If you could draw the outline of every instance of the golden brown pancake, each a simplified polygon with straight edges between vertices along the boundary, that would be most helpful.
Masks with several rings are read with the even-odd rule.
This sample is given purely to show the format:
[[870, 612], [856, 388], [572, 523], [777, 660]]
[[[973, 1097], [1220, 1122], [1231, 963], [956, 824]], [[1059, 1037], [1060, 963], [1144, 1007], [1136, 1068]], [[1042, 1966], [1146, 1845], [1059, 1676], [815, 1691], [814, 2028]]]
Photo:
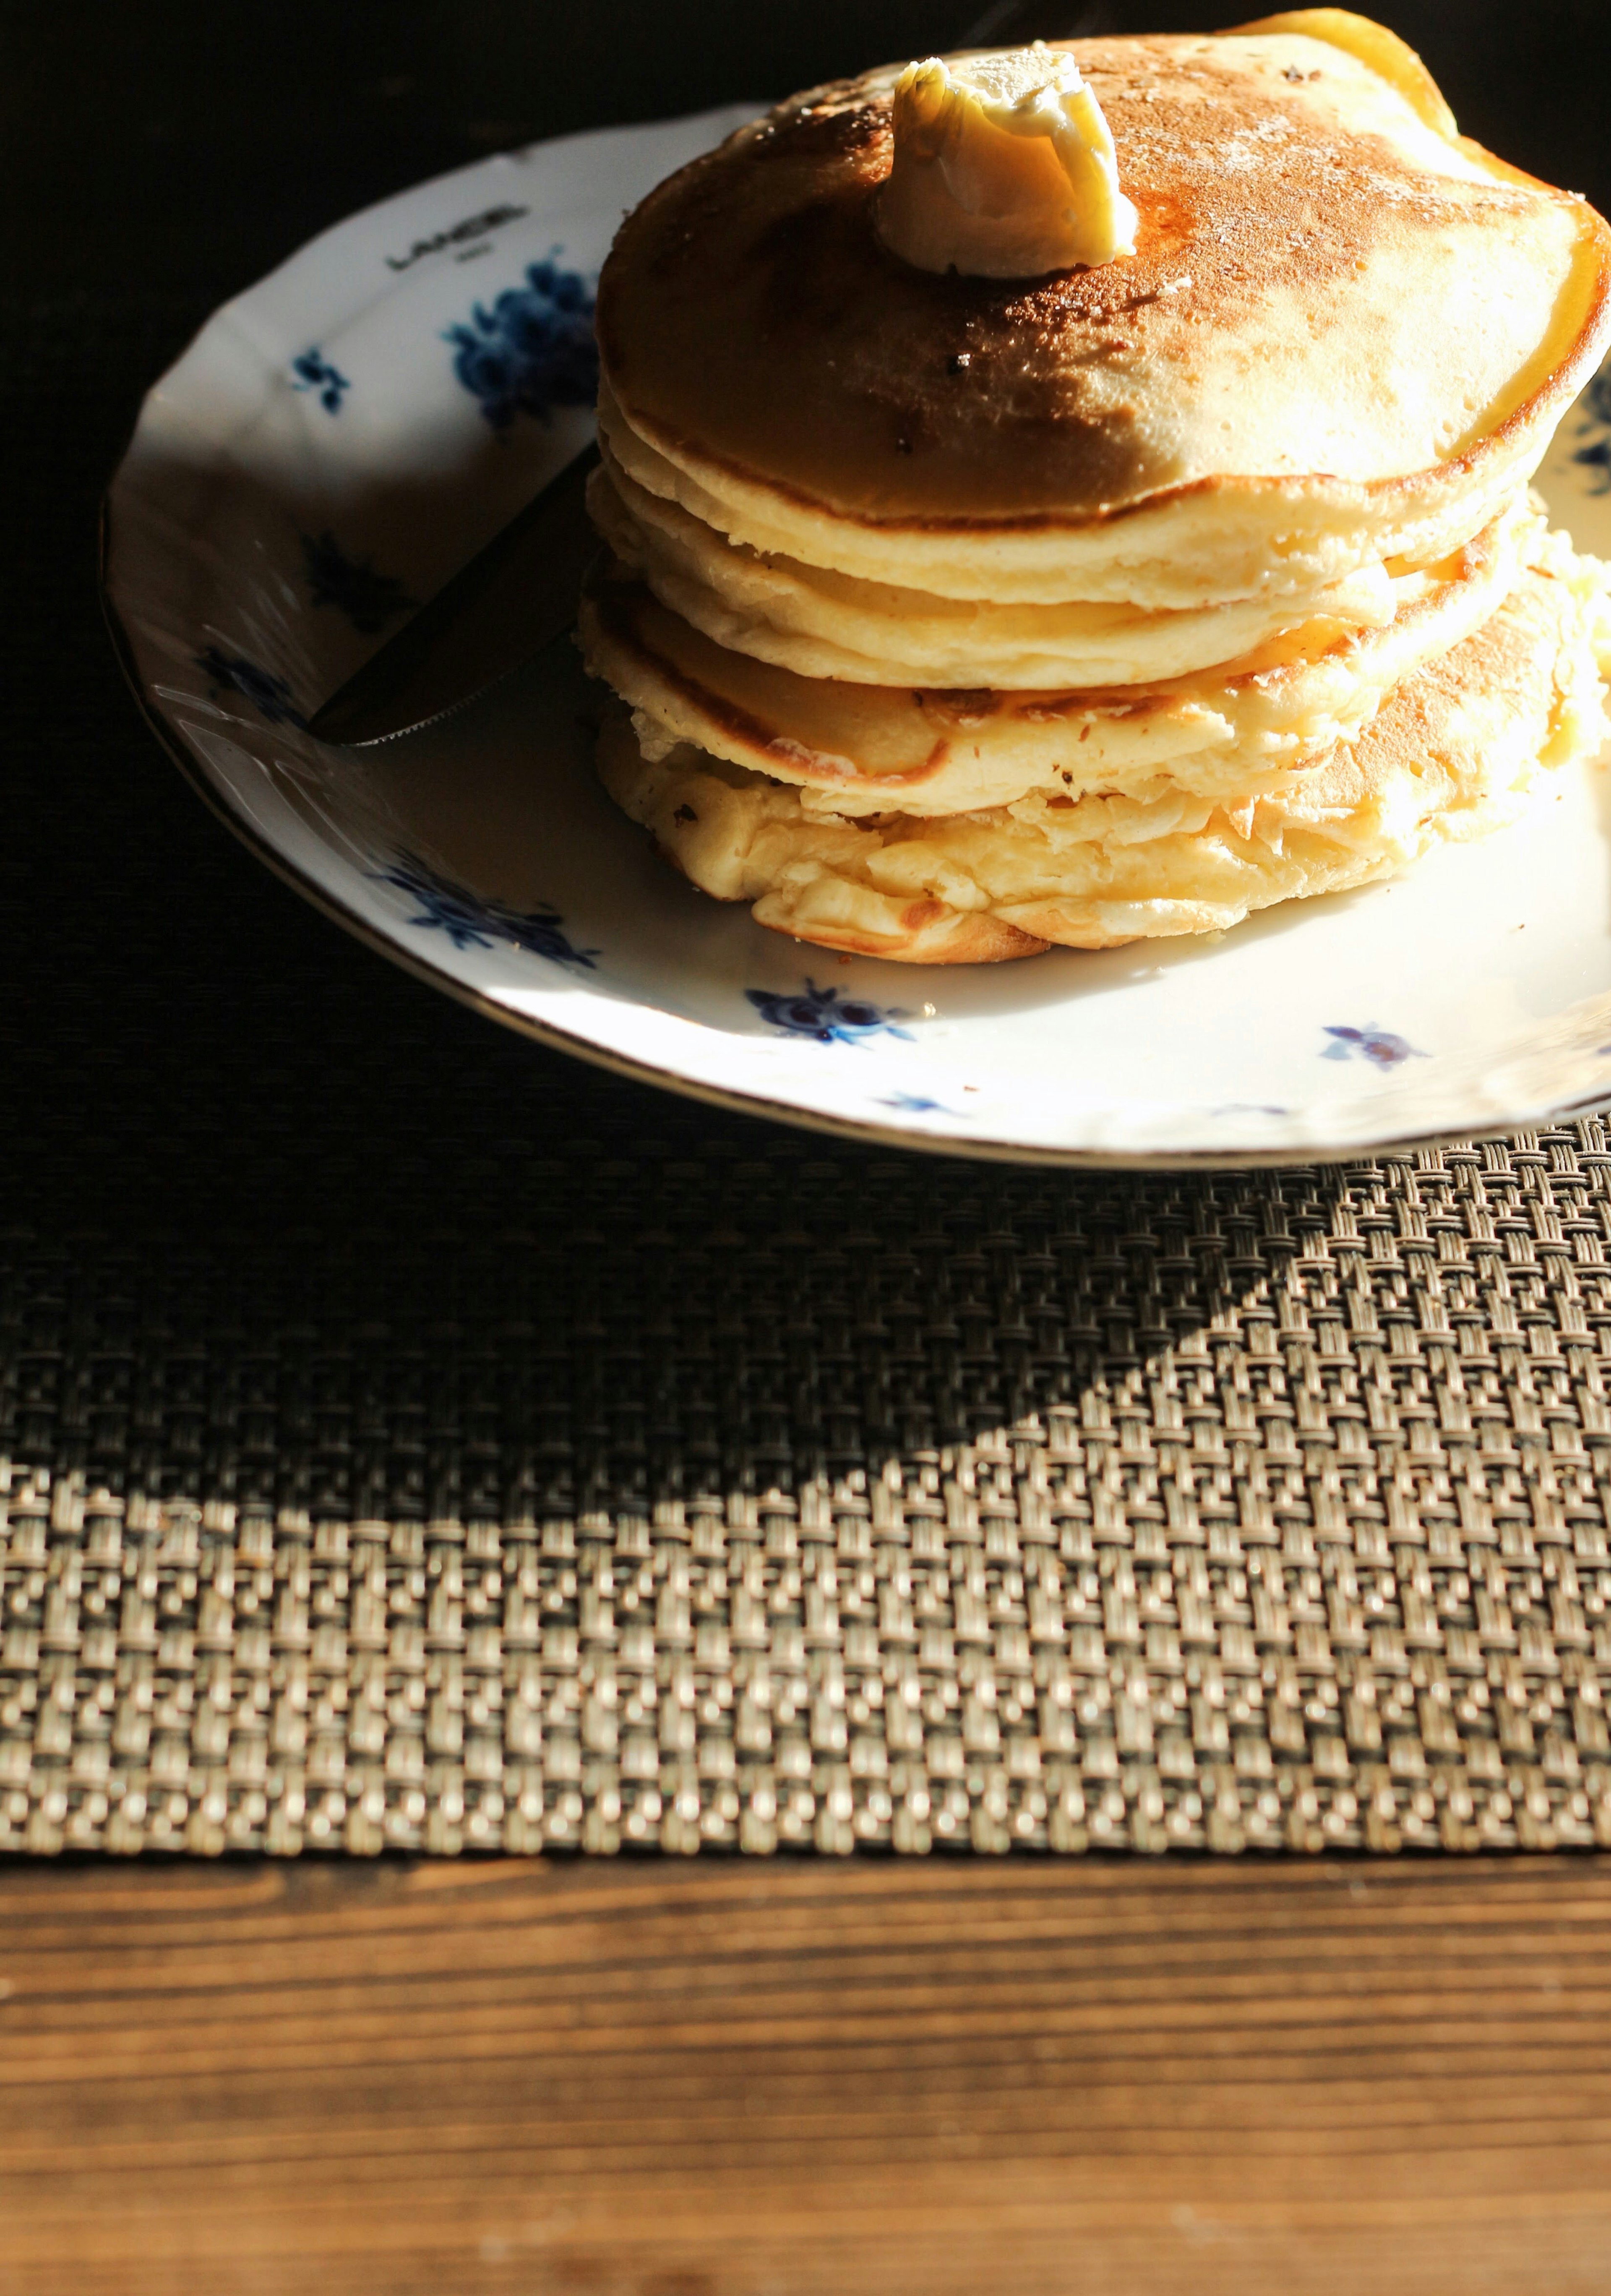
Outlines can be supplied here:
[[589, 504], [596, 527], [623, 562], [640, 571], [658, 598], [715, 641], [808, 676], [879, 685], [895, 680], [952, 686], [966, 680], [1007, 688], [1138, 684], [1185, 676], [1239, 657], [1319, 618], [1343, 632], [1384, 626], [1396, 611], [1394, 580], [1378, 560], [1300, 594], [1276, 592], [1194, 608], [1159, 610], [1122, 601], [1000, 602], [941, 596], [736, 546], [679, 508], [649, 495], [610, 463], [609, 455], [590, 484]]
[[589, 668], [642, 714], [646, 742], [682, 740], [782, 780], [829, 791], [834, 810], [950, 813], [1008, 802], [1040, 785], [1054, 792], [1124, 788], [1165, 769], [1182, 786], [1224, 795], [1240, 792], [1264, 767], [1332, 743], [1360, 727], [1388, 689], [1489, 618], [1544, 530], [1542, 513], [1522, 504], [1440, 567], [1393, 579], [1403, 601], [1388, 626], [1357, 633], [1328, 619], [1305, 619], [1293, 633], [1207, 675], [1152, 685], [1024, 692], [849, 683], [806, 676], [715, 643], [624, 570], [597, 572], [583, 597], [579, 636]]
[[1149, 791], [1073, 799], [1038, 791], [1008, 807], [935, 819], [898, 812], [854, 818], [806, 808], [799, 791], [681, 744], [656, 761], [644, 757], [625, 709], [613, 713], [601, 739], [600, 768], [609, 791], [696, 885], [724, 898], [748, 900], [759, 922], [816, 943], [908, 962], [972, 961], [1033, 953], [1032, 943], [1098, 948], [1143, 938], [1221, 930], [1272, 902], [1345, 890], [1396, 872], [1437, 840], [1469, 838], [1516, 817], [1540, 767], [1558, 767], [1594, 750], [1603, 737], [1597, 644], [1604, 646], [1605, 597], [1596, 569], [1529, 571], [1484, 627], [1398, 686], [1362, 733], [1236, 806], [1193, 796], [1161, 776]]
[[662, 184], [623, 225], [600, 284], [601, 464], [590, 500], [608, 551], [582, 602], [587, 664], [618, 696], [600, 737], [605, 785], [695, 883], [798, 939], [910, 962], [975, 962], [1224, 928], [1268, 903], [1353, 887], [1514, 816], [1538, 769], [1591, 750], [1601, 738], [1607, 571], [1547, 532], [1525, 487], [1558, 420], [1611, 339], [1611, 231], [1580, 198], [1533, 181], [1461, 136], [1419, 62], [1382, 26], [1321, 8], [1229, 33], [1067, 43], [1102, 109], [1137, 232], [1107, 261], [1016, 280], [925, 269], [889, 251], [877, 221], [890, 163], [893, 68], [797, 96]]
[[1162, 605], [1148, 585], [1176, 546], [1122, 530], [1144, 509], [1243, 545], [1161, 571], [1212, 599], [1325, 558], [1389, 554], [1469, 498], [1472, 533], [1530, 467], [1604, 344], [1611, 236], [1591, 208], [1429, 127], [1404, 95], [1342, 47], [1288, 32], [1069, 43], [1112, 127], [1121, 180], [1141, 214], [1133, 258], [1020, 283], [920, 272], [884, 250], [873, 228], [873, 195], [888, 168], [891, 69], [796, 97], [662, 184], [624, 224], [600, 283], [604, 431], [640, 482], [664, 493], [669, 471], [694, 488], [720, 530], [840, 570], [930, 590], [1003, 598], [988, 545], [1007, 571], [1066, 578], [1074, 534], [1080, 580], [1053, 595], [1104, 596], [1086, 577], [1137, 558], [1127, 595]]

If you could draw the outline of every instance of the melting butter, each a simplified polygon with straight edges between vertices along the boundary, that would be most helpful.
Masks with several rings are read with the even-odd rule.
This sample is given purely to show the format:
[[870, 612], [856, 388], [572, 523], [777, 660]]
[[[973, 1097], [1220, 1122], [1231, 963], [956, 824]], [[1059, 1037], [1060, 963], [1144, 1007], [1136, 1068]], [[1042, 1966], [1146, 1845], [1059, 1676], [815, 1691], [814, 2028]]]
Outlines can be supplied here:
[[877, 229], [887, 248], [918, 268], [995, 277], [1026, 277], [1077, 265], [1098, 266], [1134, 251], [1137, 210], [1120, 190], [1112, 137], [1099, 104], [1071, 54], [1037, 41], [1030, 47], [945, 60], [931, 58], [909, 65], [894, 86], [894, 167], [877, 200]]

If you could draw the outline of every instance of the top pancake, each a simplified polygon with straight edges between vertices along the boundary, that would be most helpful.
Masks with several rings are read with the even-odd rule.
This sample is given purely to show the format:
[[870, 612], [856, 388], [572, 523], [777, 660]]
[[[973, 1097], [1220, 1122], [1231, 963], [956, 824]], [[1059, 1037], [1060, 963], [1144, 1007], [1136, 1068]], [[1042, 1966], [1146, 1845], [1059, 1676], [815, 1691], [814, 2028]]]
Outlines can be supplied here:
[[1113, 130], [1121, 184], [1141, 213], [1135, 256], [1022, 283], [931, 274], [901, 262], [874, 235], [872, 202], [890, 165], [890, 69], [796, 97], [663, 184], [623, 225], [601, 279], [597, 315], [609, 424], [643, 441], [666, 492], [692, 487], [695, 509], [739, 538], [882, 578], [915, 578], [954, 540], [974, 553], [994, 535], [1017, 561], [1066, 548], [1071, 532], [1173, 505], [1225, 531], [1243, 508], [1247, 561], [1323, 549], [1329, 528], [1345, 558], [1421, 527], [1449, 547], [1457, 502], [1478, 525], [1531, 465], [1611, 332], [1611, 234], [1592, 209], [1429, 126], [1404, 94], [1347, 50], [1298, 33], [1068, 42]]

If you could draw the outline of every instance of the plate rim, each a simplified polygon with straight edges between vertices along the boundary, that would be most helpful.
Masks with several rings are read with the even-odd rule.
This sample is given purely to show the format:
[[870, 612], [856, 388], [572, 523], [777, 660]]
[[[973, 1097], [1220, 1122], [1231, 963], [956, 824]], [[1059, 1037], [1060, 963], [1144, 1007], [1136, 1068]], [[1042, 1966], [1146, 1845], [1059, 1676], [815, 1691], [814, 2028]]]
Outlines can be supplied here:
[[97, 533], [96, 589], [111, 649], [143, 723], [196, 797], [267, 871], [365, 948], [489, 1021], [603, 1071], [730, 1112], [787, 1125], [818, 1136], [928, 1156], [1046, 1170], [1153, 1171], [1321, 1168], [1348, 1165], [1558, 1128], [1611, 1105], [1611, 1093], [1597, 1091], [1536, 1114], [1408, 1133], [1384, 1131], [1338, 1147], [1114, 1148], [1046, 1145], [895, 1128], [871, 1117], [838, 1116], [794, 1102], [708, 1083], [680, 1070], [627, 1054], [496, 1001], [389, 936], [331, 893], [275, 846], [216, 785], [148, 688], [114, 594], [112, 562], [117, 543], [114, 498], [154, 398], [220, 316], [341, 228], [419, 192], [516, 153], [700, 118], [697, 111], [666, 120], [610, 123], [493, 153], [426, 177], [337, 217], [291, 249], [277, 264], [216, 305], [142, 395], [101, 499]]

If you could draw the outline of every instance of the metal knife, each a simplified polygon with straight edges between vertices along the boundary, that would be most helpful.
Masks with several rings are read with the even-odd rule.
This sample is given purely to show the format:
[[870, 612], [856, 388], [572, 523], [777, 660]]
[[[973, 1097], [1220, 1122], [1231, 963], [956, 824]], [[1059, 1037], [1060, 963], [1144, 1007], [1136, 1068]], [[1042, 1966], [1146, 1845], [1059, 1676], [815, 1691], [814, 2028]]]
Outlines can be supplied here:
[[311, 716], [307, 729], [316, 738], [339, 746], [367, 747], [422, 727], [465, 706], [573, 627], [582, 575], [600, 546], [584, 508], [586, 479], [600, 457], [592, 443], [567, 465]]

